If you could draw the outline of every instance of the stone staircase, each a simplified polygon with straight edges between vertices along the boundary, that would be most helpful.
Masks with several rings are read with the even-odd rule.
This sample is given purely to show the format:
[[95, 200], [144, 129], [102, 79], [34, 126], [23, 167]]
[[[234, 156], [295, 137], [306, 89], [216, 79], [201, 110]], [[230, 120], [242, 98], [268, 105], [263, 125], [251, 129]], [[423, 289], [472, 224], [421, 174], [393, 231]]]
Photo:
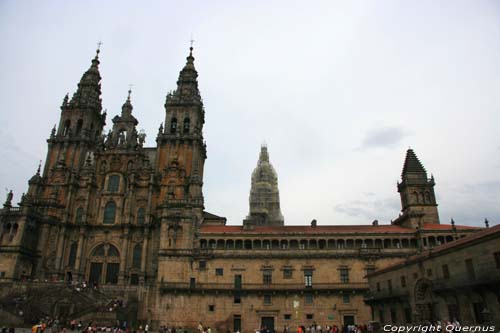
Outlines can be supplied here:
[[127, 304], [126, 308], [118, 307], [112, 311], [108, 310], [113, 307], [115, 299], [98, 290], [88, 289], [83, 291], [63, 283], [30, 283], [32, 284], [12, 285], [8, 291], [1, 293], [4, 295], [0, 299], [0, 322], [10, 322], [17, 324], [20, 320], [26, 324], [31, 324], [38, 319], [47, 317], [56, 318], [68, 322], [73, 319], [80, 320], [92, 320], [99, 325], [112, 325], [116, 323], [116, 319], [128, 311], [127, 307], [133, 307], [134, 304]]

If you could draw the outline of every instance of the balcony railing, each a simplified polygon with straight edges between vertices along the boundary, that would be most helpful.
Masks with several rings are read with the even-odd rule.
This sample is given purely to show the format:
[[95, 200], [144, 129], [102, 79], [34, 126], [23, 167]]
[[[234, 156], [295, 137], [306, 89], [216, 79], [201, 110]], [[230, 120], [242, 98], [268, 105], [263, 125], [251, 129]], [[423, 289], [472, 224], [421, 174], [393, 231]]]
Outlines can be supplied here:
[[230, 283], [197, 283], [193, 284], [181, 282], [171, 282], [165, 283], [165, 282], [161, 284], [161, 290], [189, 290], [212, 291], [229, 291], [233, 290], [240, 291], [309, 291], [307, 290], [316, 291], [354, 290], [368, 290], [368, 283], [317, 283], [307, 287], [304, 283], [291, 284], [290, 283], [284, 284], [268, 284], [246, 283], [242, 283], [240, 287], [236, 288], [234, 284]]

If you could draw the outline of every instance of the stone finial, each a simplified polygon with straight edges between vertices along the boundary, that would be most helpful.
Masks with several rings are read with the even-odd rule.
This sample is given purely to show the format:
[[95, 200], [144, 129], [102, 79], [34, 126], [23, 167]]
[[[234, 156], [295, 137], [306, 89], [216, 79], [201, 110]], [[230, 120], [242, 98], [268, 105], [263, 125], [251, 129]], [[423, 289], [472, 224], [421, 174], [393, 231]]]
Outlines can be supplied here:
[[484, 220], [485, 226], [487, 228], [489, 228], [489, 222], [487, 218], [485, 218], [485, 222]]
[[313, 228], [317, 227], [317, 220], [315, 219], [314, 218], [311, 222], [311, 227]]

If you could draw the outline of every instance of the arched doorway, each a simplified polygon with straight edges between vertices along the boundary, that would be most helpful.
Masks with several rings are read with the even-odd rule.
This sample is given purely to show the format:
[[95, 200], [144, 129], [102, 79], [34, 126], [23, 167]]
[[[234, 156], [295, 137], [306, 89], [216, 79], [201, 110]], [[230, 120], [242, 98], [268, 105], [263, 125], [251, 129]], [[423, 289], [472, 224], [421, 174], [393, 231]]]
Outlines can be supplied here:
[[414, 318], [418, 321], [427, 321], [434, 322], [439, 319], [439, 313], [437, 313], [437, 303], [433, 297], [432, 288], [432, 284], [430, 280], [422, 279], [417, 281], [415, 285], [415, 299], [416, 313], [418, 318]]
[[114, 245], [107, 243], [104, 244], [101, 244], [94, 248], [90, 256], [90, 265], [88, 271], [88, 280], [91, 285], [110, 284], [118, 284], [118, 276], [120, 264], [120, 257], [118, 249]]

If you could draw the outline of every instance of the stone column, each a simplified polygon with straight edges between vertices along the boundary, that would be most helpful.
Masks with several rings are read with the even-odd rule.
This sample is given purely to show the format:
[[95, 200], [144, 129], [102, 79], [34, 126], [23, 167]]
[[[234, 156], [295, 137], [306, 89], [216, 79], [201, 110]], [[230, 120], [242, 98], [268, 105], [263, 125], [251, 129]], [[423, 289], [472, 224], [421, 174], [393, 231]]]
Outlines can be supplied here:
[[144, 282], [145, 277], [146, 273], [146, 268], [147, 252], [148, 246], [149, 230], [149, 226], [144, 227], [144, 238], [142, 251], [141, 255], [141, 271], [142, 273], [140, 279], [140, 283], [143, 284]]
[[121, 250], [120, 265], [119, 279], [118, 283], [123, 285], [124, 283], [125, 285], [125, 275], [127, 271], [127, 266], [129, 239], [129, 229], [125, 228], [123, 235]]
[[84, 244], [86, 240], [85, 235], [85, 230], [83, 226], [81, 226], [79, 232], [79, 236], [77, 253], [75, 263], [75, 270], [78, 278], [78, 282], [83, 280], [83, 271], [81, 267], [82, 258], [82, 254], [84, 249]]

